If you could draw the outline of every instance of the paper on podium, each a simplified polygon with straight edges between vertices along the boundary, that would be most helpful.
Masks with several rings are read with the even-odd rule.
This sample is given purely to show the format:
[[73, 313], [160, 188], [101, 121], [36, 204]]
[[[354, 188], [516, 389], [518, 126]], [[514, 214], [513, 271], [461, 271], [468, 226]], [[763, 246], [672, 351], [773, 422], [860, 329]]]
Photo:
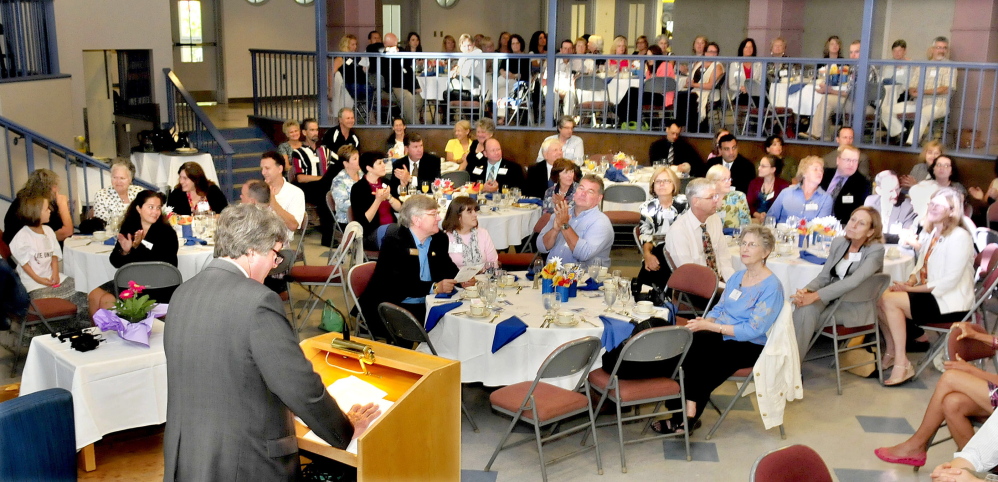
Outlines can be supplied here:
[[[378, 406], [381, 412], [378, 418], [393, 406], [394, 402], [388, 401], [382, 398], [388, 394], [371, 384], [352, 375], [336, 381], [327, 387], [327, 391], [336, 401], [341, 410], [347, 414], [354, 404], [364, 405], [372, 403]], [[302, 438], [325, 445], [330, 445], [311, 430]], [[357, 439], [353, 439], [345, 450], [350, 453], [357, 454]]]
[[464, 283], [472, 279], [475, 275], [481, 271], [484, 265], [472, 265], [462, 267], [454, 278], [455, 283], [459, 284]]

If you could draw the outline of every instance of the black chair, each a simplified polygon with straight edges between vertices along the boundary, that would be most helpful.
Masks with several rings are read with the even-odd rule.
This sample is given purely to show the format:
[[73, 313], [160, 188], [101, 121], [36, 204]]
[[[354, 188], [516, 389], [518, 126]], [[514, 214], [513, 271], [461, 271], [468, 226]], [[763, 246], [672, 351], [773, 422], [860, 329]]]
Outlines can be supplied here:
[[138, 284], [145, 286], [151, 299], [155, 299], [158, 303], [169, 303], [174, 291], [183, 281], [182, 275], [177, 267], [161, 261], [150, 261], [131, 263], [121, 267], [115, 272], [114, 281], [116, 296], [124, 289], [128, 289], [128, 282], [133, 281]]

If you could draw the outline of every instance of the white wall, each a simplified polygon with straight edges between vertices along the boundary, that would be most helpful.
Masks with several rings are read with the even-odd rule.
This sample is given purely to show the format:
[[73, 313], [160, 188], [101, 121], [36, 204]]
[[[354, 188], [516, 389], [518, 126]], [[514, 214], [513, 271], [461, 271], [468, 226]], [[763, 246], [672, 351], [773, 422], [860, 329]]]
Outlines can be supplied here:
[[252, 83], [250, 49], [275, 49], [279, 50], [316, 51], [315, 31], [315, 10], [313, 6], [301, 6], [289, 0], [273, 0], [260, 5], [251, 5], [245, 0], [219, 0], [222, 14], [222, 51], [224, 55], [224, 64], [225, 80], [228, 98], [252, 98]]
[[[926, 52], [935, 37], [940, 36], [950, 37], [953, 23], [955, 0], [884, 0], [887, 4], [888, 15], [885, 25], [882, 52], [873, 52], [874, 56], [880, 55], [884, 58], [891, 58], [891, 44], [898, 39], [904, 39], [908, 45], [908, 57], [914, 60], [926, 60]], [[960, 60], [959, 52], [952, 52], [954, 60]]]
[[805, 14], [802, 55], [806, 57], [821, 57], [825, 43], [830, 36], [837, 35], [842, 41], [842, 57], [848, 57], [848, 47], [853, 40], [860, 39], [862, 27], [863, 0], [837, 0], [833, 1], [808, 1], [805, 5]]
[[722, 56], [735, 56], [738, 44], [745, 38], [747, 28], [748, 0], [676, 0], [674, 4], [674, 33], [671, 47], [675, 55], [690, 55], [693, 39], [699, 35], [706, 35], [710, 40], [720, 44]]
[[[460, 0], [453, 8], [443, 9], [433, 0], [421, 0], [420, 5], [420, 33], [425, 51], [442, 51], [442, 36], [451, 35], [456, 39], [463, 33], [474, 35], [478, 33], [491, 37], [497, 44], [499, 35], [503, 30], [521, 35], [527, 43], [535, 30], [547, 30], [543, 13], [546, 9], [546, 0], [505, 0], [501, 1], [485, 0]], [[434, 37], [434, 31], [444, 33]], [[366, 45], [366, 39], [362, 39], [361, 45]], [[549, 39], [549, 46], [555, 40]]]

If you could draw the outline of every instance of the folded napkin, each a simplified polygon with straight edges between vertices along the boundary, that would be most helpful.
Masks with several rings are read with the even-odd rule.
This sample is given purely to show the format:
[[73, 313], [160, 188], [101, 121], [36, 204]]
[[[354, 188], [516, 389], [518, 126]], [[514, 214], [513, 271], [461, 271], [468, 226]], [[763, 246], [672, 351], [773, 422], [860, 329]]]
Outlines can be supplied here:
[[457, 290], [455, 289], [448, 293], [442, 293], [436, 294], [435, 298], [440, 299], [448, 299], [453, 297], [457, 292]]
[[730, 236], [734, 235], [735, 231], [736, 228], [722, 228], [722, 234]]
[[113, 246], [115, 245], [117, 241], [117, 237], [116, 236], [103, 241], [103, 244], [109, 246]]
[[822, 265], [826, 262], [826, 258], [819, 257], [805, 250], [801, 250], [799, 254], [800, 258], [811, 263], [816, 264]]
[[207, 245], [207, 241], [201, 239], [196, 237], [184, 237], [184, 246]]
[[525, 278], [530, 281], [533, 281], [534, 279], [535, 274], [534, 273], [532, 270], [528, 270], [525, 275]]
[[578, 286], [578, 289], [584, 291], [594, 291], [598, 290], [601, 284], [591, 277], [586, 283]]
[[607, 351], [611, 351], [630, 337], [634, 329], [634, 325], [628, 322], [601, 315], [599, 318], [604, 324], [604, 329], [601, 338], [602, 345]]
[[516, 316], [512, 316], [496, 325], [492, 348], [492, 353], [496, 353], [500, 349], [527, 331], [527, 325], [521, 319]]
[[462, 302], [452, 302], [434, 306], [429, 310], [424, 327], [427, 332], [431, 331], [445, 314], [462, 305]]
[[523, 204], [533, 204], [539, 206], [543, 206], [543, 202], [541, 199], [530, 197], [523, 197], [525, 198], [521, 198], [516, 202]]
[[789, 86], [787, 91], [789, 96], [790, 95], [794, 94], [802, 90], [805, 84], [799, 83], [796, 84], [793, 84]]
[[630, 182], [626, 175], [624, 175], [622, 171], [614, 167], [609, 167], [604, 175], [604, 179], [614, 182]]

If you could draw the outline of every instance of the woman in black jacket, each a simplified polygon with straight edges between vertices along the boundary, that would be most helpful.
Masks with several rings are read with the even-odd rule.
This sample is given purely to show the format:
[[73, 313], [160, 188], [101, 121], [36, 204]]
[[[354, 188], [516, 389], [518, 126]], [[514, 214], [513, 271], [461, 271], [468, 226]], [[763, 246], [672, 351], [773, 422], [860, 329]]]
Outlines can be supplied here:
[[219, 187], [207, 178], [202, 167], [197, 162], [187, 162], [182, 165], [178, 171], [178, 183], [170, 193], [167, 204], [173, 208], [173, 212], [178, 215], [192, 215], [197, 209], [198, 203], [207, 201], [211, 211], [217, 214], [221, 212], [228, 204], [226, 197]]
[[377, 233], [379, 227], [395, 223], [397, 219], [396, 214], [401, 208], [402, 202], [391, 195], [390, 189], [384, 176], [387, 168], [384, 160], [379, 153], [368, 152], [361, 155], [360, 162], [361, 169], [365, 174], [363, 178], [354, 184], [351, 190], [351, 209], [353, 220], [358, 222], [363, 227], [364, 239], [364, 249], [369, 250], [378, 250]]

